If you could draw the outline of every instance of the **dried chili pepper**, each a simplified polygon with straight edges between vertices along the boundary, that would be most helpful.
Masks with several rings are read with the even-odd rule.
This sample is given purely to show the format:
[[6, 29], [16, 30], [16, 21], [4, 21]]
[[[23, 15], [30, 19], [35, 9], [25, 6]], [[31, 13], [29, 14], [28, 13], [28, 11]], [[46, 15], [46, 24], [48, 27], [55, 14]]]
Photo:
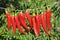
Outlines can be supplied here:
[[15, 18], [15, 20], [17, 27], [21, 33], [26, 34], [26, 32], [24, 32], [20, 26], [20, 24], [17, 16], [13, 17]]
[[51, 36], [46, 29], [46, 24], [44, 20], [44, 14], [42, 14], [40, 15], [42, 26], [45, 32], [48, 36]]
[[47, 10], [46, 13], [46, 25], [47, 25], [49, 30], [51, 31], [52, 30], [50, 22], [51, 15], [51, 11], [49, 10]]
[[6, 13], [7, 21], [8, 22], [7, 25], [9, 31], [10, 29], [11, 21], [10, 14], [11, 13]]
[[29, 12], [25, 12], [27, 13], [25, 14], [27, 18], [30, 25], [30, 30], [32, 27], [32, 22], [31, 17]]
[[14, 34], [15, 32], [16, 34], [16, 27], [15, 20], [13, 16], [11, 16], [11, 22]]
[[25, 28], [27, 31], [31, 29], [27, 27], [25, 19], [25, 15], [22, 13], [18, 15], [19, 20], [23, 28]]

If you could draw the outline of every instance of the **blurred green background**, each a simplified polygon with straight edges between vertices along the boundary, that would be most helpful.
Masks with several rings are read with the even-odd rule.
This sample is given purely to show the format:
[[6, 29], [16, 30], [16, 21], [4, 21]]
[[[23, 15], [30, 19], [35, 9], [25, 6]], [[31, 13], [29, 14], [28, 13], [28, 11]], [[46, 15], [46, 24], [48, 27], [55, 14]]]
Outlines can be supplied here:
[[[60, 11], [60, 0], [0, 0], [0, 40], [60, 40], [60, 13], [59, 15]], [[17, 28], [16, 34], [17, 33], [16, 35], [13, 34], [12, 27], [8, 33], [7, 26], [6, 16], [5, 9], [8, 8], [9, 8], [9, 11], [11, 14], [12, 15], [16, 14], [17, 16], [17, 13], [21, 10], [25, 11], [24, 12], [28, 9], [29, 9], [32, 14], [34, 8], [36, 10], [33, 12], [38, 12], [40, 14], [42, 12], [46, 13], [44, 12], [48, 9], [50, 9], [52, 12], [51, 21], [52, 29], [52, 33], [51, 31], [52, 36], [50, 36], [50, 37], [46, 35], [42, 29], [41, 27], [41, 32], [39, 37], [36, 37], [32, 31], [29, 31], [28, 34], [24, 35], [19, 32]], [[29, 25], [28, 22], [27, 24]], [[31, 9], [32, 10], [30, 10], [30, 9]], [[16, 12], [16, 10], [17, 10], [17, 11]], [[41, 10], [41, 11], [40, 12], [40, 10]]]

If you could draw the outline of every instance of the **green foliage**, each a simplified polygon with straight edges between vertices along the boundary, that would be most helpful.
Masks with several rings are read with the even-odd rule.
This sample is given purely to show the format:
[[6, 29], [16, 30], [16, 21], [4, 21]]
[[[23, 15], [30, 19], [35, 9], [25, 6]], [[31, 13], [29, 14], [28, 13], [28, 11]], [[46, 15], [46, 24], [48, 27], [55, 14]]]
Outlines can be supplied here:
[[[51, 31], [52, 36], [50, 37], [45, 34], [42, 29], [41, 27], [41, 32], [39, 37], [36, 37], [34, 33], [33, 34], [33, 30], [29, 31], [28, 34], [24, 35], [19, 32], [17, 28], [16, 34], [13, 33], [12, 26], [9, 32], [7, 29], [7, 25], [6, 14], [5, 13], [1, 13], [0, 18], [0, 40], [60, 40], [60, 13], [59, 15], [60, 11], [60, 5], [59, 0], [58, 1], [56, 0], [31, 0], [28, 2], [25, 0], [7, 0], [9, 1], [5, 0], [4, 1], [0, 1], [1, 6], [3, 4], [4, 4], [3, 2], [7, 3], [5, 4], [6, 6], [7, 8], [9, 6], [11, 8], [10, 11], [11, 15], [15, 15], [13, 14], [17, 15], [19, 11], [17, 12], [16, 10], [16, 12], [11, 9], [24, 9], [22, 10], [26, 11], [26, 9], [35, 9], [36, 11], [33, 12], [37, 12], [41, 13], [40, 12], [40, 9], [42, 13], [43, 11], [45, 13], [46, 10], [49, 9], [52, 11], [51, 23], [52, 27], [52, 33]], [[32, 10], [29, 11], [32, 12], [34, 11]], [[29, 27], [28, 21], [27, 24]]]

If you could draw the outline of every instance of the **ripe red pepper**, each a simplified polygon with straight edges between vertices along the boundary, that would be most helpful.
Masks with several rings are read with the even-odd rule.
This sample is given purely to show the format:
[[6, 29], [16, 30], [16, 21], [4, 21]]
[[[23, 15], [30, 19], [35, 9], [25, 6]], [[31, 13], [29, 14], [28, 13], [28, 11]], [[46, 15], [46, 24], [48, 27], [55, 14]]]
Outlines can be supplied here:
[[44, 14], [42, 14], [40, 15], [42, 26], [45, 32], [48, 36], [51, 36], [46, 29], [46, 24], [44, 20]]
[[10, 29], [11, 21], [10, 14], [11, 13], [6, 13], [7, 20], [8, 24], [7, 22], [8, 32]]
[[16, 34], [16, 26], [14, 17], [11, 16], [11, 22], [14, 34], [15, 32]]
[[29, 12], [25, 12], [27, 13], [25, 14], [28, 20], [30, 25], [30, 30], [32, 27], [32, 20], [30, 16], [30, 13]]
[[31, 29], [27, 27], [25, 19], [25, 15], [22, 13], [23, 14], [19, 14], [18, 17], [20, 22], [24, 29], [25, 28], [26, 30], [30, 30]]
[[15, 20], [17, 27], [21, 33], [26, 34], [26, 32], [24, 32], [20, 26], [20, 24], [17, 16], [13, 17], [15, 18]]
[[47, 25], [49, 30], [51, 31], [52, 30], [50, 22], [51, 15], [51, 11], [49, 10], [47, 10], [46, 13], [46, 25]]
[[35, 28], [39, 31], [37, 31], [38, 33], [38, 37], [40, 34], [40, 16], [38, 15], [36, 15], [35, 19], [36, 17], [36, 24], [37, 28]]
[[32, 16], [32, 21], [34, 32], [36, 36], [39, 36], [39, 33], [36, 25], [36, 21], [35, 16]]

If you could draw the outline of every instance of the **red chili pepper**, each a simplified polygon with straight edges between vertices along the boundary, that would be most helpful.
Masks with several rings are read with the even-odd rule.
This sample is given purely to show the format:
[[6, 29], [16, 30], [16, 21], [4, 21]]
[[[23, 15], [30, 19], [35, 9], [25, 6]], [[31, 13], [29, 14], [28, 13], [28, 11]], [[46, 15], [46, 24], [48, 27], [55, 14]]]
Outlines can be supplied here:
[[46, 25], [44, 19], [44, 14], [42, 14], [40, 15], [42, 26], [45, 32], [48, 36], [51, 36], [46, 29]]
[[39, 31], [37, 31], [39, 36], [40, 34], [40, 16], [38, 15], [36, 15], [35, 19], [36, 17], [36, 24], [37, 28], [35, 28]]
[[32, 19], [31, 21], [30, 13], [28, 12], [26, 12], [26, 16], [28, 20], [31, 27], [30, 28], [31, 30], [32, 26]]
[[49, 30], [51, 31], [52, 30], [50, 22], [51, 15], [51, 11], [49, 10], [47, 10], [46, 13], [46, 25], [47, 25]]
[[36, 25], [36, 21], [35, 16], [32, 16], [32, 22], [34, 31], [36, 36], [39, 36], [38, 30]]
[[17, 16], [15, 16], [15, 21], [18, 28], [21, 33], [26, 34], [26, 32], [24, 32], [20, 26], [20, 24]]
[[10, 14], [11, 13], [6, 13], [7, 21], [8, 22], [7, 25], [9, 31], [10, 29], [11, 21]]
[[25, 15], [22, 13], [23, 14], [19, 14], [18, 17], [20, 22], [24, 29], [25, 28], [26, 30], [30, 30], [31, 29], [27, 27], [25, 19]]
[[14, 17], [11, 16], [11, 22], [14, 34], [15, 32], [16, 34], [16, 26]]

